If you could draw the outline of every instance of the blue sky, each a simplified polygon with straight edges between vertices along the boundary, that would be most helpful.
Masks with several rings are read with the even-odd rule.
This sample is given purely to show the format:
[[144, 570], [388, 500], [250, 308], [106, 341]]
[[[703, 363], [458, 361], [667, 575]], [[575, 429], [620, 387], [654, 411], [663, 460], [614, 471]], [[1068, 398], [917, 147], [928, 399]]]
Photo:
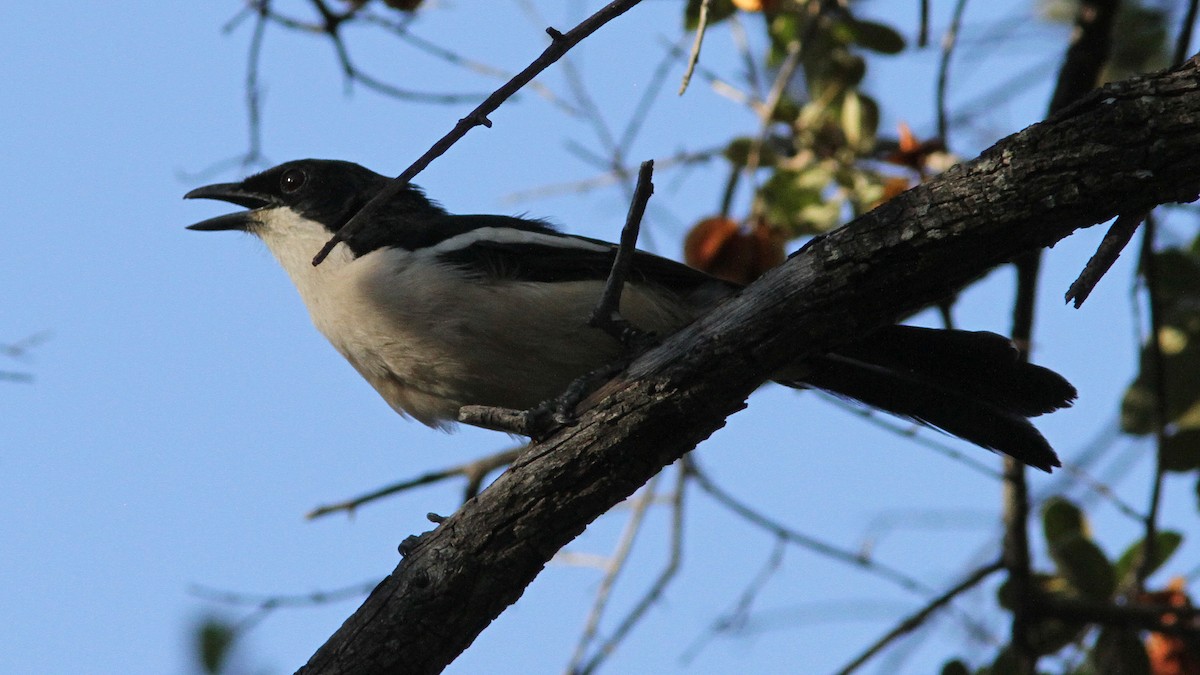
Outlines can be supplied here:
[[[411, 491], [347, 517], [303, 520], [312, 507], [509, 446], [506, 436], [471, 429], [445, 435], [397, 417], [312, 328], [295, 292], [262, 246], [247, 236], [188, 233], [183, 226], [227, 210], [223, 205], [181, 201], [181, 194], [202, 183], [239, 179], [247, 170], [204, 171], [247, 148], [243, 82], [250, 24], [221, 33], [240, 3], [65, 3], [13, 3], [0, 30], [7, 96], [0, 106], [0, 201], [5, 208], [0, 344], [49, 330], [50, 338], [24, 358], [0, 360], [0, 370], [32, 373], [32, 383], [0, 382], [5, 422], [0, 433], [0, 587], [5, 590], [0, 672], [187, 673], [190, 623], [210, 611], [236, 620], [249, 610], [204, 601], [189, 590], [197, 585], [252, 594], [303, 594], [381, 578], [395, 566], [400, 539], [428, 528], [424, 514], [453, 512], [460, 494], [457, 482]], [[983, 559], [996, 531], [1000, 484], [808, 395], [768, 387], [698, 452], [698, 460], [730, 491], [781, 521], [854, 550], [870, 541], [876, 558], [942, 589]], [[826, 672], [846, 662], [922, 599], [875, 577], [793, 548], [760, 597], [746, 631], [712, 638], [707, 631], [728, 610], [771, 554], [772, 540], [691, 491], [683, 572], [615, 658], [609, 672]], [[262, 63], [264, 154], [274, 163], [305, 156], [349, 159], [394, 176], [472, 107], [402, 103], [344, 83], [324, 40], [269, 30]], [[417, 181], [454, 212], [530, 213], [590, 236], [615, 238], [625, 213], [625, 194], [617, 188], [513, 203], [512, 192], [597, 175], [567, 144], [598, 148], [591, 126], [526, 93], [436, 162]], [[1060, 296], [1096, 245], [1099, 229], [1075, 236], [1048, 253], [1035, 358], [1067, 375], [1082, 391], [1078, 406], [1038, 422], [1068, 460], [1115, 425], [1117, 400], [1132, 374], [1134, 339], [1127, 254], [1080, 312], [1063, 306]], [[515, 606], [480, 637], [449, 672], [558, 672], [569, 658], [599, 580], [596, 570], [553, 563]], [[1035, 25], [1023, 10], [981, 9], [1009, 14], [968, 16], [979, 49], [986, 31], [1014, 30], [1016, 55], [956, 63], [955, 101], [967, 101], [1007, 74], [1044, 62], [1046, 71], [955, 139], [964, 155], [1041, 117], [1064, 31]], [[572, 57], [599, 106], [618, 130], [648, 85], [666, 39], [679, 37], [678, 3], [648, 2], [597, 35]], [[413, 25], [420, 36], [512, 72], [526, 65], [546, 44], [542, 28], [509, 3], [446, 3]], [[697, 82], [682, 100], [673, 94], [681, 68], [676, 67], [631, 152], [631, 161], [709, 147], [758, 128], [752, 115]], [[240, 672], [292, 672], [356, 606], [347, 603], [275, 612], [245, 634], [236, 657]], [[421, 91], [488, 92], [500, 82], [456, 69], [384, 37], [352, 33], [350, 47], [366, 70], [386, 81]], [[673, 256], [686, 225], [718, 209], [724, 166], [659, 173], [644, 241]], [[886, 105], [885, 129], [904, 118], [922, 135], [932, 128], [932, 50], [875, 62], [870, 88]], [[614, 599], [618, 617], [663, 565], [666, 510], [655, 508]], [[1005, 331], [1012, 273], [1003, 269], [965, 296], [956, 317], [964, 327]], [[942, 656], [987, 654], [987, 646], [969, 645], [953, 617], [905, 648], [911, 672], [929, 672]], [[1147, 498], [1148, 449], [1120, 439], [1112, 461], [1097, 470], [1139, 509]], [[1170, 481], [1164, 523], [1194, 535], [1168, 572], [1187, 573], [1199, 554], [1190, 484]], [[1101, 500], [1093, 507], [1101, 543], [1115, 556], [1139, 531]], [[627, 515], [619, 510], [592, 527], [570, 550], [601, 555], [611, 549]], [[732, 75], [729, 34], [715, 31], [704, 48], [705, 65]], [[599, 3], [541, 3], [549, 21], [565, 29]], [[990, 594], [981, 592], [958, 605], [1003, 634]], [[889, 2], [863, 5], [913, 34], [914, 7], [882, 14]], [[546, 85], [569, 97], [561, 67], [545, 75]], [[679, 657], [706, 636], [712, 641], [688, 664]], [[962, 450], [998, 467], [999, 461], [965, 445]], [[1063, 479], [1037, 476], [1035, 490]]]

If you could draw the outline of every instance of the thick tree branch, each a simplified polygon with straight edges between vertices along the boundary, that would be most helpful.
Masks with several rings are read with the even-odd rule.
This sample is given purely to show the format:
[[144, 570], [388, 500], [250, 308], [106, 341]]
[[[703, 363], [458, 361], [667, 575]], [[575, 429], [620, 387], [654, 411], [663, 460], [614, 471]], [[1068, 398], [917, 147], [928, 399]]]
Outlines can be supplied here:
[[819, 238], [743, 292], [635, 360], [578, 421], [527, 451], [494, 484], [408, 548], [408, 555], [309, 662], [303, 673], [437, 672], [454, 658], [506, 607], [516, 601], [552, 555], [595, 519], [723, 425], [725, 417], [742, 408], [746, 397], [783, 363], [833, 347], [947, 295], [992, 268], [1026, 251], [1052, 245], [1075, 230], [1156, 204], [1197, 199], [1200, 181], [1200, 65], [1193, 59], [1178, 70], [1107, 86], [1048, 120], [1003, 140], [977, 158], [903, 194], [839, 230]]

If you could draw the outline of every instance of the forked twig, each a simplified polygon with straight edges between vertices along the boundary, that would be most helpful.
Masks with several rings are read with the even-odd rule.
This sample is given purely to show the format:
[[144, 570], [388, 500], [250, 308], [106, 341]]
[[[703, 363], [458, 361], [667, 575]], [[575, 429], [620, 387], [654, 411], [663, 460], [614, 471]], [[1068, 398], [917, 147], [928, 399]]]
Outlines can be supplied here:
[[596, 592], [596, 596], [568, 668], [569, 672], [580, 672], [580, 665], [598, 630], [600, 620], [606, 608], [617, 579], [624, 568], [650, 505], [653, 503], [660, 473], [650, 480], [633, 500], [631, 515], [620, 537], [616, 548], [607, 561], [604, 575]]
[[462, 464], [444, 469], [427, 473], [421, 476], [392, 484], [347, 500], [317, 507], [306, 515], [306, 519], [315, 519], [332, 513], [345, 512], [350, 516], [359, 507], [370, 502], [404, 491], [459, 476], [467, 478], [464, 500], [469, 499], [477, 494], [484, 478], [494, 470], [512, 463], [525, 449], [525, 445], [490, 455]]
[[992, 574], [1002, 569], [1005, 565], [998, 559], [978, 569], [961, 582], [929, 602], [925, 607], [901, 621], [898, 625], [874, 643], [866, 650], [839, 671], [839, 675], [849, 675], [897, 639], [911, 632], [924, 624], [927, 619], [939, 610], [949, 604], [953, 599], [976, 586]]
[[352, 237], [369, 220], [373, 213], [403, 189], [411, 179], [476, 126], [492, 126], [487, 116], [541, 72], [557, 61], [569, 50], [608, 22], [637, 5], [642, 0], [615, 0], [566, 33], [562, 33], [552, 28], [546, 29], [553, 42], [532, 63], [493, 93], [465, 117], [461, 118], [452, 130], [445, 135], [366, 204], [326, 243], [313, 259], [313, 265], [319, 265], [338, 243]]
[[870, 558], [789, 528], [758, 512], [736, 499], [716, 485], [699, 467], [693, 467], [693, 474], [699, 487], [719, 502], [741, 517], [786, 541], [800, 546], [823, 556], [859, 567], [878, 577], [888, 580], [907, 590], [924, 595], [932, 595], [934, 590], [919, 580], [901, 571], [878, 562]]
[[[778, 537], [770, 555], [763, 565], [743, 590], [734, 606], [730, 611], [719, 617], [714, 621], [708, 632], [712, 634], [717, 634], [742, 627], [748, 622], [752, 605], [765, 585], [781, 566], [786, 552], [787, 540], [782, 537]], [[690, 663], [699, 653], [708, 641], [706, 636], [699, 636], [685, 652], [681, 658], [684, 663]]]
[[675, 487], [671, 497], [672, 518], [671, 523], [671, 536], [667, 562], [656, 580], [603, 644], [596, 651], [590, 660], [577, 671], [581, 675], [592, 674], [615, 649], [655, 602], [660, 598], [666, 587], [675, 576], [682, 562], [682, 547], [685, 486], [690, 473], [688, 457], [684, 457], [679, 464]]
[[233, 625], [234, 633], [245, 634], [275, 610], [282, 608], [309, 607], [325, 605], [367, 595], [379, 583], [378, 579], [328, 591], [319, 591], [307, 594], [292, 595], [284, 594], [272, 595], [243, 593], [217, 589], [193, 583], [189, 590], [192, 595], [206, 600], [230, 605], [253, 606], [252, 611]]

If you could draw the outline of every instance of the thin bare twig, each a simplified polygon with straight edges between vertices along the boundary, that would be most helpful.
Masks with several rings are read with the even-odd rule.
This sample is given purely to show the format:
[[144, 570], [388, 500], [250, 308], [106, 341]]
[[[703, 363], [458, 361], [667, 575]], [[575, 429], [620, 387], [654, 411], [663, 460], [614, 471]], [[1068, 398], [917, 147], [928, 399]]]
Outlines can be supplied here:
[[1004, 563], [998, 560], [981, 567], [967, 577], [961, 582], [932, 600], [922, 609], [907, 617], [848, 664], [838, 671], [839, 675], [848, 675], [856, 670], [897, 639], [915, 630], [925, 623], [929, 617], [947, 605], [958, 596], [972, 589], [996, 571], [1003, 569]]
[[[787, 45], [787, 55], [781, 66], [765, 101], [759, 110], [760, 120], [760, 131], [751, 144], [744, 167], [734, 169], [743, 172], [750, 179], [755, 196], [760, 192], [756, 174], [760, 163], [762, 150], [770, 133], [773, 116], [800, 64], [803, 46], [800, 41], [794, 40]], [[755, 209], [761, 209], [760, 199], [755, 199]], [[818, 20], [813, 18], [813, 22]]]
[[1002, 556], [1004, 567], [1008, 570], [1011, 593], [1014, 599], [1012, 611], [1011, 644], [1017, 663], [1018, 672], [1024, 675], [1033, 675], [1036, 671], [1038, 655], [1030, 643], [1030, 630], [1031, 618], [1028, 611], [1034, 589], [1032, 581], [1028, 533], [1028, 524], [1030, 505], [1025, 466], [1013, 458], [1005, 457], [1005, 476], [1003, 506], [1004, 532], [1002, 542]]
[[[1032, 580], [1028, 528], [1030, 505], [1025, 464], [1006, 456], [1004, 462], [1002, 559], [1009, 576], [1009, 582], [1014, 600], [1012, 609], [1011, 646], [1019, 675], [1035, 675], [1039, 655], [1030, 642], [1030, 618], [1028, 610], [1034, 588]], [[1028, 362], [1031, 350], [1034, 311], [1041, 260], [1040, 250], [1021, 255], [1015, 262], [1017, 281], [1013, 314], [1012, 340], [1019, 347], [1019, 358]]]
[[747, 521], [770, 532], [788, 543], [798, 545], [815, 553], [861, 568], [874, 575], [892, 582], [904, 589], [919, 594], [930, 595], [935, 591], [924, 583], [899, 570], [892, 568], [867, 557], [789, 528], [758, 512], [735, 498], [716, 485], [707, 474], [698, 467], [694, 467], [693, 472], [697, 485], [716, 500]]
[[249, 49], [245, 79], [245, 94], [246, 98], [249, 148], [242, 160], [243, 167], [262, 160], [261, 131], [261, 111], [262, 93], [259, 83], [259, 67], [269, 12], [269, 2], [264, 0], [258, 4], [258, 9]]
[[1043, 58], [1001, 80], [997, 80], [990, 88], [974, 97], [966, 100], [956, 106], [956, 111], [951, 114], [946, 123], [947, 128], [956, 128], [977, 119], [984, 113], [1012, 100], [1014, 96], [1037, 85], [1041, 76], [1060, 59], [1058, 55], [1052, 55]]
[[633, 500], [631, 513], [614, 551], [607, 561], [604, 575], [596, 592], [596, 596], [567, 671], [575, 673], [580, 672], [580, 665], [597, 633], [600, 621], [605, 610], [618, 577], [624, 569], [633, 545], [640, 531], [649, 507], [654, 501], [656, 487], [661, 473], [650, 480]]
[[[719, 634], [745, 626], [754, 602], [765, 585], [781, 566], [786, 550], [787, 542], [784, 537], [778, 536], [770, 555], [761, 568], [743, 590], [733, 608], [715, 619], [708, 632], [710, 634]], [[684, 653], [681, 659], [685, 664], [690, 663], [709, 642], [709, 635], [703, 635], [698, 637]]]
[[[546, 198], [565, 194], [582, 193], [606, 187], [617, 183], [627, 175], [626, 171], [610, 171], [588, 178], [575, 181], [545, 185], [540, 187], [510, 193], [503, 198], [505, 202], [513, 203], [540, 198]], [[653, 160], [656, 168], [660, 173], [664, 169], [706, 162], [720, 156], [725, 147], [720, 147], [697, 151], [682, 151], [669, 157]]]
[[[1158, 419], [1156, 426], [1157, 450], [1155, 464], [1155, 473], [1150, 504], [1150, 511], [1146, 517], [1146, 535], [1141, 563], [1137, 576], [1139, 590], [1152, 569], [1156, 555], [1156, 522], [1164, 476], [1161, 459], [1165, 418], [1166, 395], [1161, 351], [1158, 334], [1161, 317], [1154, 285], [1155, 273], [1153, 244], [1154, 232], [1154, 222], [1148, 219], [1144, 243], [1143, 272], [1150, 304], [1151, 337], [1149, 342], [1152, 346], [1157, 373], [1155, 380], [1157, 395], [1156, 407]], [[1185, 60], [1190, 52], [1190, 46], [1200, 0], [1190, 0], [1175, 47], [1173, 62], [1178, 65]]]
[[252, 165], [266, 163], [262, 154], [261, 133], [262, 109], [262, 90], [259, 83], [259, 72], [266, 25], [271, 17], [270, 0], [253, 0], [221, 28], [224, 33], [232, 32], [245, 18], [254, 15], [255, 19], [248, 51], [244, 83], [247, 114], [248, 148], [244, 153], [217, 161], [197, 171], [177, 171], [177, 176], [181, 181], [192, 182], [236, 167], [244, 169]]
[[357, 20], [365, 5], [350, 6], [346, 11], [339, 13], [333, 10], [322, 0], [309, 0], [321, 20], [316, 23], [301, 20], [281, 14], [269, 9], [269, 0], [255, 0], [258, 5], [258, 11], [264, 12], [271, 22], [290, 30], [327, 37], [333, 45], [338, 62], [346, 79], [347, 85], [357, 82], [387, 96], [413, 102], [439, 104], [451, 104], [482, 98], [481, 93], [450, 94], [410, 91], [381, 81], [358, 68], [351, 59], [341, 33], [341, 27]]
[[1077, 279], [1069, 287], [1065, 295], [1065, 300], [1073, 303], [1075, 308], [1080, 308], [1100, 280], [1114, 264], [1146, 216], [1148, 212], [1140, 212], [1132, 214], [1121, 214], [1106, 233], [1096, 251], [1087, 262]]
[[568, 141], [567, 149], [585, 161], [611, 172], [620, 184], [626, 199], [636, 203], [635, 187], [629, 182], [633, 170], [625, 163], [625, 157], [661, 84], [661, 80], [665, 77], [671, 56], [666, 55], [660, 63], [654, 76], [657, 81], [646, 88], [619, 141], [589, 90], [581, 73], [572, 59], [564, 59], [562, 66], [569, 86], [582, 112], [582, 116], [588, 121], [604, 153], [593, 151], [573, 141]]
[[567, 83], [584, 117], [589, 123], [608, 156], [595, 161], [598, 165], [618, 170], [624, 170], [621, 149], [615, 135], [604, 118], [603, 114], [584, 81], [584, 77], [572, 59], [563, 59], [562, 67]]
[[1191, 52], [1190, 44], [1197, 17], [1198, 5], [1200, 5], [1200, 0], [1189, 0], [1188, 7], [1181, 25], [1180, 32], [1176, 42], [1173, 58], [1173, 63], [1177, 65], [1182, 63]]
[[[0, 353], [10, 358], [24, 360], [32, 349], [47, 341], [51, 335], [51, 331], [40, 331], [21, 339], [7, 344], [0, 344]], [[6, 371], [0, 370], [0, 381], [29, 383], [33, 381], [32, 374], [15, 371]]]
[[663, 55], [644, 88], [642, 94], [617, 142], [617, 146], [621, 151], [622, 155], [626, 155], [630, 152], [632, 145], [648, 116], [652, 105], [662, 90], [662, 85], [670, 71], [670, 67], [676, 58], [669, 50]]
[[1156, 447], [1154, 472], [1148, 509], [1144, 524], [1143, 554], [1136, 575], [1136, 590], [1141, 591], [1147, 578], [1155, 565], [1157, 542], [1157, 520], [1160, 508], [1162, 488], [1165, 473], [1162, 461], [1162, 456], [1167, 439], [1167, 397], [1164, 360], [1160, 342], [1160, 335], [1163, 317], [1161, 301], [1157, 291], [1157, 262], [1154, 247], [1156, 223], [1152, 216], [1147, 216], [1144, 224], [1141, 257], [1141, 269], [1147, 295], [1149, 334], [1146, 344], [1151, 356], [1147, 361], [1149, 378], [1154, 392], [1154, 420]]
[[948, 127], [948, 118], [946, 96], [949, 80], [950, 63], [957, 43], [963, 15], [965, 11], [967, 0], [956, 0], [950, 24], [942, 40], [942, 49], [938, 69], [935, 100], [935, 104], [937, 111], [937, 122], [938, 136], [949, 148]]
[[923, 48], [928, 45], [929, 33], [929, 17], [930, 11], [929, 0], [920, 0], [919, 5], [919, 21], [917, 45], [918, 48]]
[[9, 358], [18, 359], [23, 359], [27, 357], [32, 349], [41, 345], [48, 341], [52, 337], [52, 332], [48, 330], [43, 330], [32, 334], [13, 342], [5, 344], [0, 344], [0, 352]]
[[[1011, 644], [1018, 675], [1035, 675], [1039, 655], [1031, 644], [1030, 633], [1031, 620], [1028, 610], [1033, 591], [1028, 526], [1030, 506], [1026, 468], [1022, 462], [1006, 456], [1004, 460], [1003, 519], [1002, 556], [1014, 600], [1012, 609]], [[1041, 259], [1041, 250], [1021, 255], [1014, 261], [1017, 279], [1013, 315], [1012, 341], [1018, 346], [1020, 359], [1028, 362], [1033, 343], [1032, 334]]]
[[300, 595], [271, 595], [251, 594], [215, 589], [200, 585], [192, 585], [188, 591], [193, 595], [206, 600], [232, 605], [253, 606], [252, 611], [236, 622], [232, 629], [238, 634], [245, 634], [274, 611], [281, 608], [287, 608], [319, 606], [361, 597], [367, 595], [380, 581], [374, 580], [327, 591], [318, 591], [313, 593]]
[[[750, 41], [745, 28], [739, 17], [736, 13], [727, 20], [735, 47], [741, 57], [745, 70], [744, 76], [749, 87], [750, 93], [749, 99], [759, 100], [763, 99], [762, 83], [759, 75], [760, 71], [755, 58], [755, 54], [750, 45]], [[701, 70], [702, 74], [707, 71]]]
[[[1061, 470], [1090, 492], [1104, 499], [1120, 513], [1138, 522], [1144, 522], [1146, 516], [1119, 497], [1111, 487], [1092, 475], [1074, 462], [1064, 462]], [[1039, 503], [1045, 500], [1044, 496], [1039, 495], [1034, 498], [1034, 503]]]
[[446, 94], [412, 91], [384, 82], [360, 69], [353, 63], [341, 32], [341, 26], [354, 17], [359, 9], [352, 6], [344, 14], [337, 14], [330, 10], [323, 0], [310, 0], [323, 19], [321, 30], [329, 39], [334, 48], [335, 53], [348, 85], [353, 82], [358, 82], [377, 92], [396, 99], [414, 102], [447, 105], [477, 100], [482, 97], [483, 93]]
[[[716, 73], [700, 64], [696, 64], [694, 75], [698, 75], [704, 79], [716, 93], [740, 105], [756, 107], [760, 98], [757, 84], [758, 80], [757, 72], [751, 70], [751, 92], [744, 91], [724, 79]], [[672, 58], [678, 59], [686, 57], [686, 54], [680, 45], [668, 42], [664, 37], [659, 40], [668, 51]], [[731, 20], [731, 26], [737, 24]]]
[[352, 237], [379, 208], [404, 188], [411, 179], [476, 126], [492, 126], [487, 116], [541, 72], [560, 59], [569, 50], [608, 22], [637, 5], [642, 0], [615, 0], [564, 34], [550, 27], [547, 31], [553, 41], [533, 62], [492, 94], [465, 117], [459, 120], [453, 129], [440, 139], [409, 167], [393, 180], [350, 219], [324, 246], [313, 259], [313, 265], [319, 265], [337, 243]]
[[676, 574], [682, 562], [682, 548], [685, 488], [690, 475], [689, 464], [690, 457], [686, 456], [678, 463], [677, 479], [670, 503], [672, 511], [670, 544], [667, 562], [656, 580], [603, 644], [596, 651], [588, 662], [578, 671], [580, 675], [587, 675], [594, 672], [617, 647], [625, 637], [660, 597]]
[[971, 510], [961, 508], [947, 509], [915, 509], [889, 508], [871, 517], [865, 526], [860, 537], [859, 552], [865, 557], [870, 557], [873, 551], [879, 547], [887, 537], [898, 533], [915, 531], [988, 530], [994, 523], [994, 515], [991, 511]]
[[932, 434], [922, 434], [923, 427], [916, 424], [899, 422], [873, 410], [820, 391], [813, 392], [826, 401], [848, 412], [859, 416], [872, 425], [908, 439], [919, 445], [944, 456], [982, 475], [995, 479], [1001, 479], [1002, 473], [978, 458], [978, 452], [963, 453], [949, 444], [940, 442], [934, 438]]
[[640, 224], [645, 212], [646, 206], [653, 192], [652, 174], [654, 163], [652, 159], [641, 163], [633, 201], [631, 202], [611, 271], [606, 282], [601, 298], [588, 321], [588, 325], [604, 330], [619, 340], [626, 341], [631, 326], [619, 316], [619, 306], [624, 284], [633, 261]]
[[[511, 79], [513, 74], [484, 62], [466, 57], [413, 33], [405, 22], [400, 22], [368, 12], [360, 16], [362, 21], [384, 28], [415, 48], [443, 61], [483, 76], [506, 80]], [[581, 113], [578, 109], [554, 93], [552, 89], [536, 79], [529, 82], [528, 88], [569, 115], [578, 117]]]
[[689, 56], [686, 69], [677, 94], [681, 96], [686, 92], [697, 63], [698, 63], [700, 53], [707, 26], [709, 6], [710, 6], [710, 0], [702, 0], [699, 10], [699, 14], [695, 37]]
[[347, 500], [317, 507], [306, 515], [306, 519], [314, 519], [334, 513], [344, 512], [351, 516], [357, 508], [373, 501], [407, 490], [460, 476], [468, 479], [464, 494], [464, 501], [477, 494], [484, 478], [493, 471], [511, 463], [525, 450], [526, 445], [515, 448], [479, 458], [470, 462], [440, 470], [427, 473], [421, 476], [392, 484]]
[[189, 592], [193, 595], [202, 599], [233, 605], [251, 605], [261, 609], [270, 609], [282, 607], [297, 607], [321, 605], [361, 596], [367, 593], [378, 584], [378, 579], [327, 591], [318, 591], [306, 594], [253, 594], [217, 589], [197, 584], [190, 585]]

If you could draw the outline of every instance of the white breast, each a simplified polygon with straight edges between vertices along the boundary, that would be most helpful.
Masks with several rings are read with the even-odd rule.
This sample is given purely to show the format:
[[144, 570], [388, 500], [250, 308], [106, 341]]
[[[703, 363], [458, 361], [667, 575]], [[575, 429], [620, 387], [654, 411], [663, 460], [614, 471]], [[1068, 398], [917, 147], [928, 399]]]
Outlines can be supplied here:
[[[565, 282], [552, 285], [511, 281], [481, 282], [464, 278], [459, 271], [436, 263], [433, 252], [384, 248], [357, 258], [341, 243], [321, 265], [313, 267], [310, 260], [330, 236], [323, 226], [291, 215], [265, 218], [259, 234], [293, 280], [311, 314], [314, 324], [395, 409], [433, 427], [453, 422], [461, 405], [474, 404], [526, 409], [561, 393], [572, 380], [614, 359], [620, 350], [610, 337], [585, 325], [601, 291], [600, 282]], [[622, 301], [622, 314], [639, 326], [665, 335], [692, 318], [677, 302], [643, 288], [628, 286]]]

